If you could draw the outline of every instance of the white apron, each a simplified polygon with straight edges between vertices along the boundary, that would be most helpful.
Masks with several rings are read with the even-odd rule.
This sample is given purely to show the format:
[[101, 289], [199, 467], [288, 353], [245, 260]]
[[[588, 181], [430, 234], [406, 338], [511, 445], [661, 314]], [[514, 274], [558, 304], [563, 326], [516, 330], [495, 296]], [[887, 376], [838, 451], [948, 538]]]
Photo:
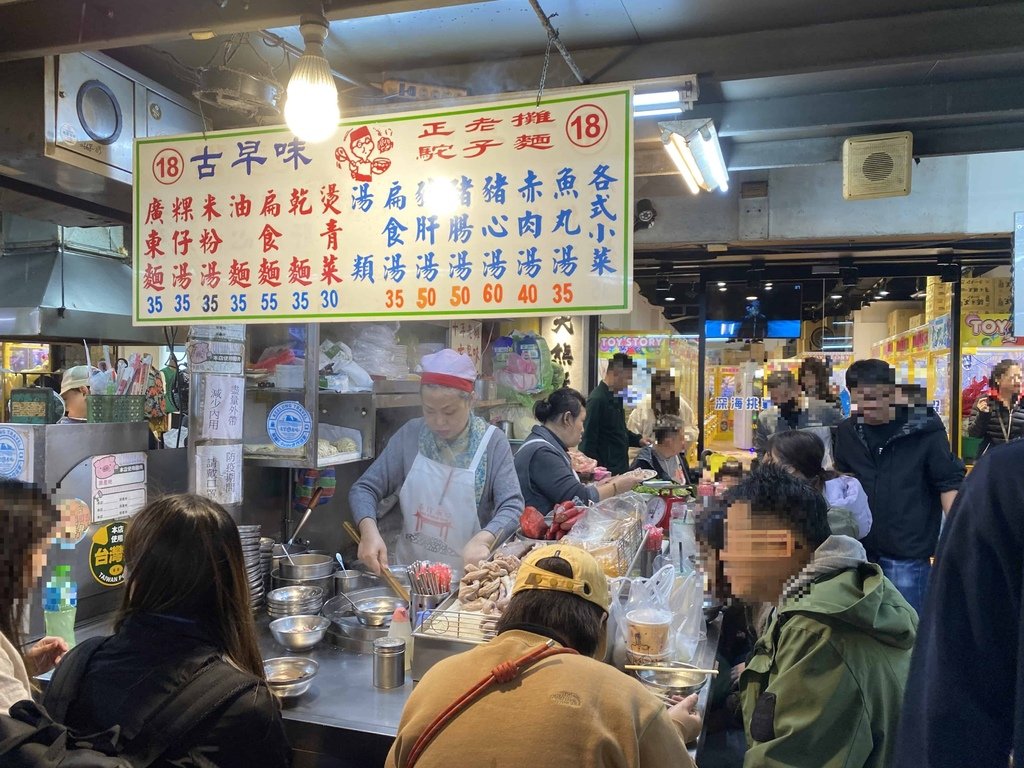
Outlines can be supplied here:
[[403, 520], [403, 529], [399, 536], [396, 548], [396, 555], [400, 564], [409, 564], [418, 560], [426, 560], [449, 563], [457, 574], [463, 570], [462, 551], [471, 538], [481, 530], [475, 488], [476, 471], [496, 428], [492, 425], [486, 431], [469, 467], [464, 469], [449, 466], [433, 460], [419, 452], [400, 491], [399, 499]]

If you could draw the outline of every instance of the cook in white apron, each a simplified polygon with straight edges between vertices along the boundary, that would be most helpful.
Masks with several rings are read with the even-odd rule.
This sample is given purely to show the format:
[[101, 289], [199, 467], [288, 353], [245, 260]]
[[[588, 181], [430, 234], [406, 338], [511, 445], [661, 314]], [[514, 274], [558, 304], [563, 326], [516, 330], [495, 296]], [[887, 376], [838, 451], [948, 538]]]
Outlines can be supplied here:
[[418, 454], [401, 488], [399, 499], [403, 520], [403, 529], [398, 538], [396, 553], [399, 563], [408, 564], [420, 560], [449, 563], [455, 573], [461, 573], [463, 566], [462, 552], [472, 537], [481, 531], [475, 487], [476, 472], [496, 428], [492, 425], [486, 431], [469, 467], [464, 469], [446, 465]]

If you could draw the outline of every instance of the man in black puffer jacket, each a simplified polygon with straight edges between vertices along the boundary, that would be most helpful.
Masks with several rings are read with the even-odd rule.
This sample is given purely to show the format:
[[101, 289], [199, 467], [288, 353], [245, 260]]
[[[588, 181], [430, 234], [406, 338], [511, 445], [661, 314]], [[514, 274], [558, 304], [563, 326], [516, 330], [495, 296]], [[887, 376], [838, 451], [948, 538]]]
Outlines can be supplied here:
[[930, 559], [934, 554], [943, 514], [948, 513], [965, 474], [964, 464], [952, 454], [944, 425], [930, 408], [898, 402], [894, 370], [884, 361], [872, 359], [854, 362], [847, 371], [846, 378], [855, 413], [839, 425], [834, 448], [836, 469], [855, 475], [865, 489], [874, 520], [871, 531], [863, 542], [871, 560], [881, 565], [885, 574], [920, 615], [924, 605], [930, 570]]

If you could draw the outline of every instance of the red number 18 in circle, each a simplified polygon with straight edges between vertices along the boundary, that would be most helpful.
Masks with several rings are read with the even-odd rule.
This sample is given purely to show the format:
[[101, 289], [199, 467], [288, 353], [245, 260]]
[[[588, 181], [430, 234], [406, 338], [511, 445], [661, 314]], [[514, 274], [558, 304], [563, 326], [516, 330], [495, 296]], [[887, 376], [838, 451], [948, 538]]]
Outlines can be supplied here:
[[599, 107], [593, 104], [584, 104], [573, 110], [566, 123], [566, 132], [569, 139], [574, 145], [583, 148], [595, 146], [603, 140], [607, 132], [608, 126], [608, 119], [606, 113]]
[[175, 183], [182, 175], [184, 168], [184, 161], [182, 155], [176, 150], [168, 148], [160, 151], [153, 160], [152, 172], [156, 180], [162, 184], [167, 185]]

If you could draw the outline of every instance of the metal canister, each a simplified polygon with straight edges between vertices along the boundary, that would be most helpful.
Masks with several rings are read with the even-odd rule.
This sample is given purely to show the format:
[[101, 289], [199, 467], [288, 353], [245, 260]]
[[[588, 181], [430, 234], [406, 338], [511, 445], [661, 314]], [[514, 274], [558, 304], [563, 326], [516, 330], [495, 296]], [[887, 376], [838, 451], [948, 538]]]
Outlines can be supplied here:
[[406, 643], [404, 639], [399, 637], [384, 637], [373, 640], [373, 685], [378, 688], [385, 689], [400, 687], [405, 684], [405, 661]]

